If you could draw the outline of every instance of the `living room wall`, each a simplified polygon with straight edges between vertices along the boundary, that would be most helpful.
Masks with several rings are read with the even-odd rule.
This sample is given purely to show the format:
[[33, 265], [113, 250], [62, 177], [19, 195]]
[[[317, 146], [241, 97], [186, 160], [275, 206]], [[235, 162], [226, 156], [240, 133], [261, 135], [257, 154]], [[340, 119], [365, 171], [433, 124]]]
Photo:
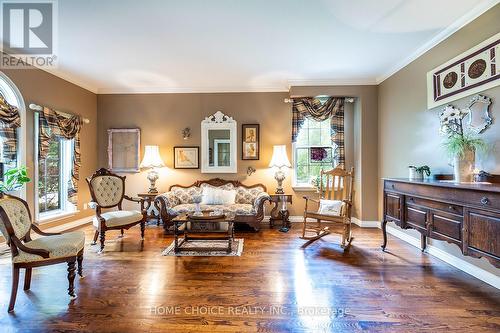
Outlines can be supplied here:
[[[93, 173], [97, 166], [97, 156], [96, 152], [97, 140], [97, 95], [91, 92], [40, 69], [32, 68], [28, 69], [5, 69], [1, 71], [12, 80], [21, 93], [27, 108], [31, 102], [58, 110], [74, 114], [78, 114], [90, 120], [90, 124], [84, 124], [81, 133], [81, 157], [82, 165], [80, 171], [78, 211], [76, 215], [56, 221], [47, 225], [61, 224], [90, 216], [94, 213], [90, 209], [84, 210], [83, 205], [91, 200], [87, 185], [84, 177]], [[26, 109], [27, 121], [21, 126], [26, 126], [26, 158], [28, 171], [32, 180], [34, 168], [33, 160], [34, 154], [34, 120], [33, 111]], [[33, 215], [35, 190], [33, 181], [27, 184], [27, 201]]]
[[[379, 87], [379, 178], [386, 177], [408, 177], [408, 165], [429, 165], [434, 173], [452, 173], [452, 168], [448, 165], [449, 161], [441, 146], [441, 138], [438, 133], [439, 123], [438, 113], [443, 107], [427, 110], [427, 101], [426, 73], [430, 70], [467, 50], [500, 31], [500, 5], [497, 5], [438, 45], [383, 82]], [[480, 93], [492, 98], [491, 113], [494, 119], [494, 124], [482, 135], [493, 148], [486, 156], [479, 156], [478, 167], [494, 174], [500, 174], [500, 151], [498, 147], [500, 140], [500, 125], [498, 121], [500, 114], [500, 86]], [[499, 275], [499, 271], [484, 259], [473, 259], [469, 257], [463, 257], [457, 247], [440, 241], [429, 240], [430, 244], [471, 263]], [[470, 97], [449, 103], [463, 109]], [[379, 195], [379, 217], [382, 218], [382, 197]], [[408, 234], [418, 238], [417, 232], [402, 230]], [[379, 194], [382, 190], [382, 182], [379, 181]]]
[[[107, 147], [107, 128], [128, 128], [137, 127], [141, 129], [141, 156], [144, 150], [144, 145], [155, 144], [160, 145], [160, 153], [167, 166], [160, 171], [160, 178], [156, 185], [160, 191], [165, 191], [173, 184], [190, 184], [197, 180], [216, 177], [241, 181], [245, 184], [264, 183], [270, 193], [274, 193], [276, 185], [272, 172], [268, 167], [272, 154], [273, 145], [286, 144], [288, 156], [291, 160], [291, 104], [283, 102], [290, 96], [287, 92], [265, 92], [261, 93], [219, 93], [189, 94], [118, 94], [98, 95], [98, 145], [99, 167], [108, 166]], [[219, 110], [231, 116], [238, 122], [238, 172], [234, 174], [202, 174], [200, 170], [182, 170], [173, 168], [173, 146], [201, 146], [201, 120]], [[241, 124], [260, 123], [260, 161], [241, 161]], [[346, 102], [346, 161], [348, 166], [354, 164], [354, 105]], [[147, 190], [149, 183], [146, 178], [146, 172], [127, 174], [127, 194], [134, 195]], [[302, 215], [304, 204], [303, 195], [314, 194], [314, 192], [292, 192], [291, 181], [291, 172], [289, 172], [285, 185], [285, 190], [294, 194], [290, 212], [292, 216]], [[186, 127], [191, 127], [191, 138], [187, 140], [182, 139], [181, 130]], [[254, 167], [257, 171], [249, 177], [246, 172], [248, 166]], [[267, 214], [271, 210], [268, 205]]]

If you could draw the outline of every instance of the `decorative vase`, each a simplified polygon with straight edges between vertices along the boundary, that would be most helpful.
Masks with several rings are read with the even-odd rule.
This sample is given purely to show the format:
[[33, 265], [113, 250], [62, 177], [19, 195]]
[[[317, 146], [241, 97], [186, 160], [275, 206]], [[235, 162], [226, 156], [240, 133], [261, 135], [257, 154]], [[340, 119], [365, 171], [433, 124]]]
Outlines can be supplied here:
[[454, 180], [459, 183], [464, 182], [473, 182], [473, 173], [475, 162], [475, 150], [467, 150], [463, 157], [455, 156], [454, 161]]
[[409, 180], [423, 180], [424, 176], [423, 175], [423, 171], [418, 171], [416, 167], [414, 166], [409, 166]]

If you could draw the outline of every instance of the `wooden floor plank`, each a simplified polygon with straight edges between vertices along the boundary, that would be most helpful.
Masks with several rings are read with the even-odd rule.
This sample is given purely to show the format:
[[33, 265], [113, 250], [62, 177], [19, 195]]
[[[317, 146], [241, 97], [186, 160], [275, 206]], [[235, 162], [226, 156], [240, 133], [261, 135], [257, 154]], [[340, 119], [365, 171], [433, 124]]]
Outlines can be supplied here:
[[14, 315], [6, 312], [11, 282], [10, 255], [6, 250], [0, 251], [0, 331], [42, 332], [46, 331], [83, 332], [318, 332], [413, 332], [420, 331], [443, 332], [457, 331], [500, 332], [500, 294], [498, 290], [417, 249], [391, 237], [387, 253], [382, 252], [380, 230], [354, 228], [355, 240], [349, 252], [342, 252], [337, 235], [328, 235], [303, 249], [297, 224], [288, 234], [265, 228], [260, 233], [240, 233], [236, 236], [245, 238], [242, 257], [164, 257], [160, 252], [172, 242], [172, 236], [163, 236], [162, 227], [147, 226], [145, 242], [140, 242], [139, 228], [130, 229], [123, 238], [118, 238], [119, 232], [108, 232], [105, 253], [97, 254], [98, 247], [89, 244], [93, 234], [91, 227], [85, 229], [87, 238], [84, 263], [84, 278], [75, 282], [78, 298], [70, 303], [67, 293], [66, 265], [33, 269], [32, 290], [24, 293], [20, 288]]

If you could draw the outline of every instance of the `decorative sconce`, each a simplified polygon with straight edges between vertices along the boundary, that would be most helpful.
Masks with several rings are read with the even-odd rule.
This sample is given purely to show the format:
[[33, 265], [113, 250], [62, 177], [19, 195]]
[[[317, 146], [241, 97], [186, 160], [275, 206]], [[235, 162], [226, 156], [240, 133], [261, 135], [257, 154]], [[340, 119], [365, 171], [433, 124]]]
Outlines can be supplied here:
[[183, 139], [185, 140], [189, 139], [191, 135], [190, 129], [191, 128], [187, 127], [183, 129], [182, 132]]
[[247, 169], [247, 175], [250, 176], [257, 171], [256, 170], [256, 169], [251, 166], [250, 165]]

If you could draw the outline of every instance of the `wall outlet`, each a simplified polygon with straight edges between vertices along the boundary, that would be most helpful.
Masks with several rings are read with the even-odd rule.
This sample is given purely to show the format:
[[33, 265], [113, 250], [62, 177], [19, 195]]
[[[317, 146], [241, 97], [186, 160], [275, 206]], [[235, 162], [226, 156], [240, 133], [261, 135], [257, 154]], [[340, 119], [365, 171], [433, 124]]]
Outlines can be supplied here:
[[86, 203], [83, 204], [83, 208], [84, 210], [88, 209], [88, 204]]

